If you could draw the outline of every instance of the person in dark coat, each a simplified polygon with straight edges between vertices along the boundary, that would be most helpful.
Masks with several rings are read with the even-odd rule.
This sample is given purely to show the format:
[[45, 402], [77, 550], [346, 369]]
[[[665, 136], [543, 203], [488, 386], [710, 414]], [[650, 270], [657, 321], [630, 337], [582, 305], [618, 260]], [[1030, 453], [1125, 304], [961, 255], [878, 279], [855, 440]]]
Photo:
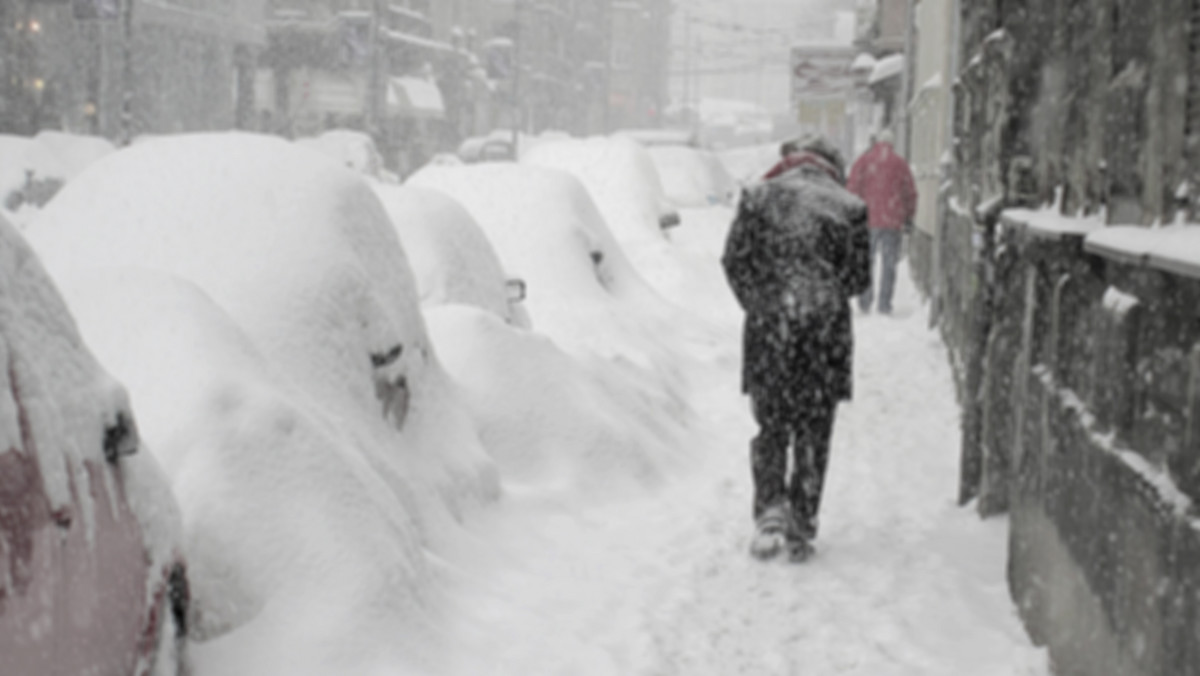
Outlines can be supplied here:
[[[891, 314], [897, 264], [901, 255], [903, 232], [910, 227], [917, 209], [917, 194], [913, 176], [908, 164], [893, 148], [893, 136], [889, 130], [879, 132], [872, 147], [855, 161], [851, 169], [847, 184], [849, 190], [862, 198], [868, 207], [872, 258], [881, 257], [881, 269], [877, 310], [884, 314]], [[860, 309], [865, 312], [869, 311], [874, 299], [871, 286], [859, 298]]]
[[[850, 299], [870, 288], [870, 241], [865, 203], [843, 188], [843, 165], [839, 151], [820, 136], [797, 141], [764, 182], [744, 190], [721, 260], [728, 280], [745, 313], [742, 388], [749, 396], [760, 431], [750, 444], [754, 487], [753, 513], [757, 530], [751, 550], [757, 556], [771, 556], [786, 546], [795, 559], [809, 555], [816, 532], [836, 404], [851, 397], [853, 344]], [[789, 447], [794, 458], [792, 477], [786, 477]]]

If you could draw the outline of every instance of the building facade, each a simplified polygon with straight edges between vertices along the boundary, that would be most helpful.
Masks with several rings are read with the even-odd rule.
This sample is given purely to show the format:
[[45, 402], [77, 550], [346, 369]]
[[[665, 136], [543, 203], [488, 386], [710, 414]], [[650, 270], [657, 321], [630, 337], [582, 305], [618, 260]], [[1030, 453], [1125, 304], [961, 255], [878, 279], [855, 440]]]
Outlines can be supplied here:
[[0, 4], [2, 43], [0, 47], [0, 130], [24, 135], [48, 128], [123, 138], [143, 133], [165, 133], [246, 126], [251, 122], [253, 62], [266, 43], [263, 21], [263, 0], [165, 0], [147, 1], [79, 0], [70, 3], [39, 0], [13, 0]]
[[1200, 637], [1195, 630], [1200, 613], [1200, 536], [1195, 505], [1200, 498], [1200, 327], [1195, 310], [1200, 300], [1200, 183], [1200, 4], [1187, 0], [988, 0], [958, 3], [949, 77], [953, 99], [953, 163], [936, 240], [934, 315], [949, 349], [963, 406], [960, 499], [987, 514], [1009, 511], [1010, 542], [1007, 565], [1010, 592], [1032, 638], [1048, 647], [1056, 672], [1067, 674], [1197, 674]]

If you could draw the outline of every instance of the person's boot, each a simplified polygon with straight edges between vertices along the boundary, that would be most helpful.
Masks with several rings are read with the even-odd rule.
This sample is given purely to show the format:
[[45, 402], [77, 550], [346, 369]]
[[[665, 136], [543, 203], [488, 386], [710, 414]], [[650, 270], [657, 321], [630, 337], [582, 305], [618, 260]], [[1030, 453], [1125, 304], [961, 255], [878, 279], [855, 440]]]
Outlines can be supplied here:
[[784, 505], [775, 505], [765, 509], [756, 520], [756, 530], [750, 546], [750, 553], [758, 559], [767, 559], [772, 558], [784, 551], [789, 542], [789, 537], [795, 534], [788, 511]]

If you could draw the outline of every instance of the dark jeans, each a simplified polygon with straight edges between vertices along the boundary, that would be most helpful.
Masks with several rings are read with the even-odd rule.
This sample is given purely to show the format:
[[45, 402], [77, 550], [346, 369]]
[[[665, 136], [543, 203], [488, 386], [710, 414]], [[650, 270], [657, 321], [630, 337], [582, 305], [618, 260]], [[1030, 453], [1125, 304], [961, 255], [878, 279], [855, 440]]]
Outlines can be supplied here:
[[[782, 504], [787, 506], [804, 536], [810, 539], [816, 537], [817, 519], [828, 461], [831, 434], [837, 402], [824, 394], [815, 392], [798, 398], [787, 396], [756, 399], [752, 401], [755, 417], [761, 430], [751, 443], [751, 462], [755, 489], [753, 511], [756, 520], [769, 507]], [[785, 481], [789, 446], [793, 455], [793, 470], [789, 481]]]
[[[872, 228], [870, 232], [870, 251], [872, 266], [877, 255], [881, 255], [882, 261], [880, 274], [878, 308], [880, 312], [887, 313], [892, 312], [892, 302], [895, 284], [897, 264], [900, 258], [903, 233], [900, 229]], [[873, 300], [873, 289], [869, 289], [859, 297], [859, 306], [864, 311], [870, 310]]]

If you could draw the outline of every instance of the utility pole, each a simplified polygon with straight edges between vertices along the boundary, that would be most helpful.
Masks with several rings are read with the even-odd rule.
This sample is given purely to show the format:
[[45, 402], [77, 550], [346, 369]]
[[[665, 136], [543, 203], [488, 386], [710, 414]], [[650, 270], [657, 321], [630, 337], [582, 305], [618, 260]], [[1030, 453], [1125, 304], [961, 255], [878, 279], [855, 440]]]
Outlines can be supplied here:
[[604, 0], [604, 32], [602, 32], [602, 47], [604, 47], [604, 104], [601, 108], [604, 112], [604, 132], [612, 131], [612, 0]]
[[131, 144], [135, 135], [134, 112], [133, 101], [135, 92], [134, 71], [134, 48], [133, 43], [134, 7], [136, 0], [125, 0], [123, 8], [122, 21], [123, 28], [122, 41], [123, 62], [122, 73], [123, 86], [122, 101], [120, 145], [127, 146]]
[[16, 20], [12, 13], [13, 9], [9, 3], [0, 3], [0, 133], [12, 133], [8, 126], [11, 122], [10, 118], [16, 97], [15, 74], [13, 47], [16, 37], [13, 27]]
[[367, 131], [379, 144], [383, 145], [382, 104], [384, 100], [383, 93], [383, 66], [381, 56], [381, 22], [386, 0], [373, 0], [368, 31], [368, 71], [367, 92], [364, 115]]
[[521, 62], [522, 20], [522, 0], [514, 0], [514, 24], [512, 53], [513, 57], [513, 124], [511, 146], [512, 144], [513, 161], [519, 160], [520, 131], [523, 124], [523, 105], [521, 99], [521, 74], [522, 66]]

